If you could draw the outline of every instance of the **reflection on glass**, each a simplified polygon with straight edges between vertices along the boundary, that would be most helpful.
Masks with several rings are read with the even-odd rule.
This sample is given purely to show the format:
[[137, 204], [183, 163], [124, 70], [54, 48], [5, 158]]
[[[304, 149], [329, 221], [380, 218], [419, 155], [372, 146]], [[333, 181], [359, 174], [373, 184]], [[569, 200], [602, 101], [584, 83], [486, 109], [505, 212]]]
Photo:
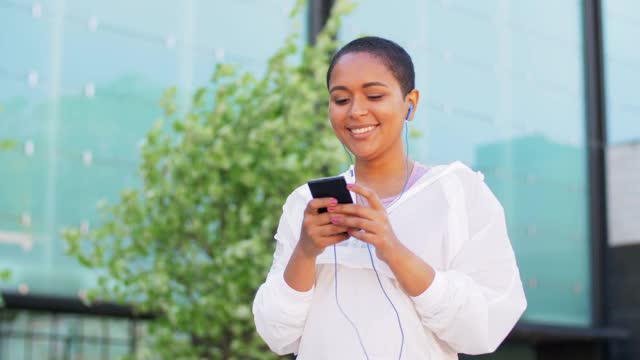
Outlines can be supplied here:
[[98, 223], [96, 204], [100, 199], [115, 200], [123, 188], [137, 186], [138, 149], [147, 130], [160, 116], [159, 98], [165, 88], [177, 85], [180, 101], [184, 104], [196, 87], [207, 83], [216, 63], [224, 60], [255, 72], [264, 71], [268, 57], [281, 45], [292, 24], [288, 16], [296, 0], [236, 2], [176, 1], [138, 1], [133, 7], [130, 1], [66, 1], [29, 2], [9, 0], [0, 9], [0, 24], [13, 31], [0, 33], [0, 85], [0, 119], [1, 137], [16, 139], [21, 147], [15, 151], [0, 153], [0, 269], [10, 268], [13, 274], [8, 288], [17, 289], [21, 284], [26, 293], [44, 293], [74, 296], [94, 283], [94, 274], [82, 268], [64, 253], [65, 246], [59, 232], [63, 226], [84, 226], [85, 231]]
[[640, 3], [636, 1], [619, 1], [603, 0], [602, 5], [602, 13], [604, 57], [607, 134], [607, 142], [612, 145], [633, 142], [640, 142], [640, 100], [638, 96], [640, 92], [640, 48], [635, 45], [640, 35]]

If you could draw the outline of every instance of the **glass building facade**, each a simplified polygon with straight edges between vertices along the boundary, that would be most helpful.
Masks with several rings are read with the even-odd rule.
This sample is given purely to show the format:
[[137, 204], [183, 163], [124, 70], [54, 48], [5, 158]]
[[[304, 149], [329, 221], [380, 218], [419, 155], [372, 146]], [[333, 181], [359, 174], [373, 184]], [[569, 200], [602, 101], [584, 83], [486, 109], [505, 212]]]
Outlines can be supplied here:
[[[185, 104], [194, 89], [208, 81], [216, 62], [231, 62], [257, 74], [265, 68], [265, 61], [291, 31], [292, 20], [288, 16], [296, 0], [188, 1], [0, 0], [0, 138], [17, 139], [18, 149], [0, 153], [0, 269], [12, 269], [11, 279], [0, 288], [27, 296], [34, 293], [80, 299], [97, 277], [66, 255], [60, 228], [75, 225], [88, 232], [98, 220], [96, 205], [100, 200], [116, 200], [120, 189], [137, 186], [138, 146], [147, 131], [160, 116], [159, 98], [165, 89], [176, 84], [180, 100]], [[460, 160], [485, 174], [488, 183], [503, 205], [529, 304], [523, 323], [589, 328], [593, 326], [592, 235], [590, 231], [589, 140], [587, 130], [584, 6], [583, 1], [447, 0], [366, 0], [344, 19], [339, 38], [345, 42], [363, 34], [387, 37], [406, 47], [414, 60], [421, 99], [412, 126], [423, 134], [411, 142], [411, 157], [429, 165]], [[12, 310], [0, 310], [0, 359], [39, 359], [50, 355], [57, 358], [110, 359], [132, 351], [144, 329], [137, 321], [115, 317]], [[640, 48], [634, 45], [640, 33], [640, 7], [636, 1], [602, 0], [607, 144], [640, 142]], [[530, 345], [503, 346], [499, 358], [534, 359], [536, 354]], [[298, 19], [304, 30], [313, 12]]]
[[640, 176], [640, 47], [636, 45], [640, 36], [640, 3], [632, 0], [602, 0], [602, 9], [604, 89], [606, 128], [606, 163], [608, 240], [610, 278], [608, 295], [609, 321], [617, 326], [628, 329], [630, 336], [630, 340], [611, 343], [610, 359], [636, 359], [640, 357], [640, 257]]
[[[196, 87], [207, 84], [217, 63], [232, 63], [255, 73], [264, 71], [267, 60], [290, 32], [295, 21], [301, 26], [301, 42], [306, 41], [306, 17], [288, 18], [295, 5], [296, 0], [238, 1], [215, 2], [190, 0], [126, 1], [2, 0], [0, 6], [0, 138], [18, 141], [18, 149], [0, 152], [0, 270], [11, 269], [10, 281], [0, 284], [1, 289], [28, 296], [42, 294], [79, 300], [96, 281], [96, 275], [66, 255], [61, 229], [67, 225], [89, 231], [98, 220], [97, 203], [102, 200], [115, 201], [123, 188], [137, 187], [138, 147], [151, 125], [161, 117], [160, 96], [170, 86], [177, 86], [179, 102], [186, 104]], [[119, 317], [72, 315], [46, 311], [0, 310], [0, 359], [112, 359], [131, 352], [143, 328], [134, 321]]]
[[0, 359], [22, 359], [26, 360], [51, 359], [118, 359], [133, 352], [139, 339], [144, 337], [144, 326], [128, 319], [109, 317], [89, 317], [85, 315], [52, 314], [26, 311], [5, 310], [0, 313]]
[[[158, 101], [165, 88], [176, 85], [181, 99], [185, 102], [196, 87], [208, 82], [216, 62], [230, 62], [257, 73], [265, 68], [267, 59], [280, 45], [291, 28], [290, 13], [296, 1], [254, 1], [225, 3], [224, 7], [206, 1], [142, 1], [133, 6], [130, 2], [72, 1], [3, 1], [0, 5], [0, 22], [5, 30], [0, 33], [0, 75], [2, 83], [0, 93], [2, 137], [18, 140], [19, 151], [0, 153], [2, 186], [0, 193], [1, 264], [13, 270], [11, 286], [21, 286], [26, 291], [73, 295], [93, 283], [94, 276], [65, 255], [60, 231], [63, 226], [78, 226], [88, 231], [97, 219], [96, 204], [101, 200], [115, 200], [121, 189], [137, 186], [138, 147], [151, 125], [162, 116]], [[242, 27], [237, 21], [254, 23], [255, 27], [229, 33], [226, 29]]]
[[590, 324], [590, 287], [588, 211], [587, 160], [585, 125], [581, 7], [579, 1], [490, 1], [476, 2], [454, 1], [419, 1], [403, 0], [390, 7], [386, 1], [363, 1], [345, 23], [341, 38], [349, 39], [362, 35], [377, 35], [396, 40], [412, 54], [416, 70], [416, 86], [421, 92], [421, 101], [412, 125], [424, 134], [411, 144], [414, 157], [428, 164], [460, 160], [485, 174], [488, 183], [505, 208], [511, 239], [517, 256], [530, 305], [523, 319], [527, 321], [586, 326]]

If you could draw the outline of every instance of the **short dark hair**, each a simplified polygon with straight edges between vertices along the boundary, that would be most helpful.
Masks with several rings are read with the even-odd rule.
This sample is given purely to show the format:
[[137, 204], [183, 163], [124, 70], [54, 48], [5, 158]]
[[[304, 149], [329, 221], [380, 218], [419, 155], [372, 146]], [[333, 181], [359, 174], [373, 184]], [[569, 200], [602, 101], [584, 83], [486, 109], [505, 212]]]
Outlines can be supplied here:
[[333, 57], [327, 72], [326, 81], [328, 89], [331, 74], [333, 69], [342, 56], [352, 53], [368, 53], [380, 59], [393, 74], [396, 79], [399, 83], [402, 91], [405, 96], [415, 88], [415, 75], [413, 63], [409, 54], [399, 45], [392, 41], [383, 38], [371, 36], [367, 36], [353, 40], [339, 49]]

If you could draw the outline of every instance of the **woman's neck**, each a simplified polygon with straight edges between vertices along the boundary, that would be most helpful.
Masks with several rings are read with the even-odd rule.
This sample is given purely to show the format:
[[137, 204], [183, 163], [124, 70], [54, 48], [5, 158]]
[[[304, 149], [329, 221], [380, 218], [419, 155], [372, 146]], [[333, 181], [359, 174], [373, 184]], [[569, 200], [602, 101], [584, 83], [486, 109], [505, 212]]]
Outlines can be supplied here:
[[393, 154], [393, 156], [386, 156], [382, 158], [377, 158], [372, 160], [356, 159], [355, 172], [357, 183], [369, 188], [374, 191], [380, 198], [384, 198], [394, 196], [401, 192], [404, 185], [410, 175], [414, 165], [413, 161], [409, 161], [409, 167], [407, 171], [406, 155], [403, 150], [401, 154]]

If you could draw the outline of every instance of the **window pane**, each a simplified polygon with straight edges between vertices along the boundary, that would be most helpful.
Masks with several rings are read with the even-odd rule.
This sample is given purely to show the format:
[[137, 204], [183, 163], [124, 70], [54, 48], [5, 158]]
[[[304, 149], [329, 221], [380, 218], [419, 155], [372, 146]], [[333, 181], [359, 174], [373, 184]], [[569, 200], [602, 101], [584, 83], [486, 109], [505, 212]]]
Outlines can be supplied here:
[[[15, 139], [19, 144], [17, 151], [0, 152], [0, 256], [0, 264], [12, 270], [11, 284], [1, 286], [24, 291], [73, 296], [95, 283], [95, 276], [66, 255], [60, 229], [65, 226], [75, 226], [90, 231], [99, 221], [96, 203], [103, 198], [114, 202], [124, 188], [137, 186], [138, 146], [151, 124], [161, 116], [159, 97], [166, 88], [177, 85], [180, 103], [184, 104], [196, 87], [208, 83], [217, 62], [230, 62], [257, 73], [266, 70], [266, 60], [280, 46], [292, 27], [293, 20], [288, 17], [296, 0], [223, 2], [162, 0], [124, 1], [69, 0], [40, 2], [10, 1], [0, 7], [0, 23], [10, 31], [0, 32], [0, 107], [0, 137]], [[305, 13], [299, 19], [304, 30]], [[302, 31], [300, 42], [305, 42], [306, 34]]]
[[[131, 340], [134, 336], [131, 320], [78, 315], [56, 314], [39, 312], [35, 314], [27, 311], [12, 311], [2, 310], [0, 319], [0, 358], [15, 359], [61, 359], [65, 358], [76, 359], [118, 359], [125, 355], [132, 353]], [[138, 324], [143, 325], [139, 320]]]
[[606, 107], [607, 113], [607, 137], [608, 143], [613, 145], [635, 141], [640, 143], [640, 101], [638, 97], [640, 90], [640, 48], [635, 45], [640, 35], [640, 3], [632, 0], [603, 0], [602, 5], [603, 43], [604, 55]]

